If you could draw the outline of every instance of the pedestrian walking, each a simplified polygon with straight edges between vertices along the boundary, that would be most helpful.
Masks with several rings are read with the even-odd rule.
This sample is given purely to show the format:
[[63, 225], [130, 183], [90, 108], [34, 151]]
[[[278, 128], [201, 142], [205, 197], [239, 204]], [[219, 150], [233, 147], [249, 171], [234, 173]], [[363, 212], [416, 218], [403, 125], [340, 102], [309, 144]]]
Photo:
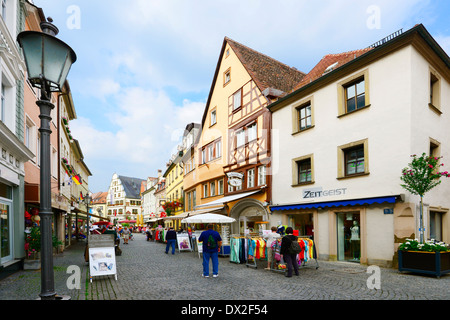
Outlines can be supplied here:
[[220, 235], [217, 231], [213, 230], [213, 225], [208, 223], [207, 230], [202, 232], [197, 241], [204, 243], [202, 244], [203, 254], [203, 272], [202, 277], [209, 277], [209, 264], [210, 258], [212, 262], [213, 277], [218, 277], [218, 270], [219, 264], [218, 257], [218, 253], [222, 244], [222, 239]]
[[273, 260], [273, 252], [271, 247], [273, 243], [275, 240], [280, 238], [282, 236], [281, 235], [277, 233], [277, 227], [273, 226], [272, 228], [271, 226], [271, 233], [267, 234], [268, 235], [264, 236], [264, 239], [266, 239], [267, 256], [267, 260], [268, 262], [266, 270], [270, 270], [271, 268], [271, 264]]
[[293, 270], [296, 276], [300, 275], [299, 274], [298, 263], [296, 258], [297, 254], [291, 250], [291, 245], [293, 241], [297, 242], [297, 237], [293, 235], [293, 228], [289, 226], [286, 230], [286, 235], [282, 239], [280, 253], [287, 266], [288, 271], [287, 272], [286, 277], [292, 277]]
[[170, 248], [171, 246], [172, 248], [172, 255], [176, 254], [175, 253], [175, 249], [177, 237], [176, 233], [173, 227], [170, 227], [166, 235], [166, 237], [167, 243], [165, 252], [167, 255]]
[[125, 227], [122, 233], [123, 234], [124, 244], [128, 244], [130, 233], [130, 229], [129, 231], [128, 227]]

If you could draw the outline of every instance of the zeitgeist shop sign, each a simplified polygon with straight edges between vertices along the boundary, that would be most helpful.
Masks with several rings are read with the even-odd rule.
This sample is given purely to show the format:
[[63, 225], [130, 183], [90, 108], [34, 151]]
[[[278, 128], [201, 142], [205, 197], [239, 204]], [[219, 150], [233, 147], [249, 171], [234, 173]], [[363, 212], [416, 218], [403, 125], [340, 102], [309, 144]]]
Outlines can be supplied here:
[[304, 189], [302, 192], [302, 198], [305, 199], [319, 198], [332, 196], [345, 195], [346, 193], [347, 188], [343, 188], [333, 189], [323, 190], [323, 188], [321, 187], [316, 187], [318, 188], [314, 188]]

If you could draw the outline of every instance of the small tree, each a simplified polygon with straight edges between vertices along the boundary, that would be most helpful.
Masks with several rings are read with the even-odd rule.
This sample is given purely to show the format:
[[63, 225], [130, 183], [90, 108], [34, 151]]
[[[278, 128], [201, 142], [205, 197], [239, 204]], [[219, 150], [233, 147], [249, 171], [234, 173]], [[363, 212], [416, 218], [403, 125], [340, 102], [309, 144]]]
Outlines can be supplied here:
[[436, 157], [428, 156], [424, 153], [419, 158], [415, 154], [410, 156], [412, 157], [412, 162], [407, 165], [409, 166], [402, 170], [401, 180], [404, 183], [400, 185], [405, 189], [413, 194], [420, 196], [420, 242], [423, 243], [424, 239], [423, 212], [423, 198], [426, 193], [441, 183], [440, 177], [450, 177], [450, 175], [447, 171], [439, 172], [438, 167], [445, 164], [439, 164], [441, 157]]

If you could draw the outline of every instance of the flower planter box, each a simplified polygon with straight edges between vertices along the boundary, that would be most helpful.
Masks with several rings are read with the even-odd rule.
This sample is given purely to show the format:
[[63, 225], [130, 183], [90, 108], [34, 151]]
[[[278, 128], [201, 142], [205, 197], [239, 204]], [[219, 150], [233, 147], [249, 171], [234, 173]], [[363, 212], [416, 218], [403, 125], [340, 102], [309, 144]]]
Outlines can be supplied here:
[[450, 272], [450, 251], [444, 252], [432, 252], [412, 251], [408, 251], [398, 250], [398, 271], [406, 271], [424, 274], [434, 275], [439, 278], [442, 275]]
[[37, 270], [41, 269], [41, 261], [39, 260], [32, 260], [26, 259], [24, 260], [23, 269], [26, 270]]

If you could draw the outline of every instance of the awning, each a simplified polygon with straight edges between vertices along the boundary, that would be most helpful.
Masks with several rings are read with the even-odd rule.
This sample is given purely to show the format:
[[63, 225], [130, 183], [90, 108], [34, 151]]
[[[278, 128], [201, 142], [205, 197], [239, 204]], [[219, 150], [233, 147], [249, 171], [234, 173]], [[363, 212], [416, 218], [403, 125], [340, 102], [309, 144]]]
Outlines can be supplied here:
[[217, 208], [207, 209], [196, 210], [184, 212], [177, 215], [166, 217], [162, 219], [166, 220], [176, 220], [183, 219], [187, 217], [189, 217], [200, 214], [214, 212], [222, 210], [224, 207], [223, 205]]
[[381, 197], [367, 198], [346, 200], [326, 202], [308, 203], [303, 204], [283, 205], [275, 205], [270, 207], [272, 211], [283, 210], [305, 209], [318, 208], [337, 207], [344, 206], [367, 205], [378, 203], [378, 204], [385, 203], [395, 203], [396, 199], [401, 196], [384, 196], [386, 197]]
[[255, 191], [249, 192], [232, 195], [223, 197], [217, 200], [212, 201], [204, 204], [198, 205], [194, 208], [201, 208], [213, 206], [221, 205], [225, 203], [234, 201], [248, 196], [259, 192], [262, 190], [257, 190]]

